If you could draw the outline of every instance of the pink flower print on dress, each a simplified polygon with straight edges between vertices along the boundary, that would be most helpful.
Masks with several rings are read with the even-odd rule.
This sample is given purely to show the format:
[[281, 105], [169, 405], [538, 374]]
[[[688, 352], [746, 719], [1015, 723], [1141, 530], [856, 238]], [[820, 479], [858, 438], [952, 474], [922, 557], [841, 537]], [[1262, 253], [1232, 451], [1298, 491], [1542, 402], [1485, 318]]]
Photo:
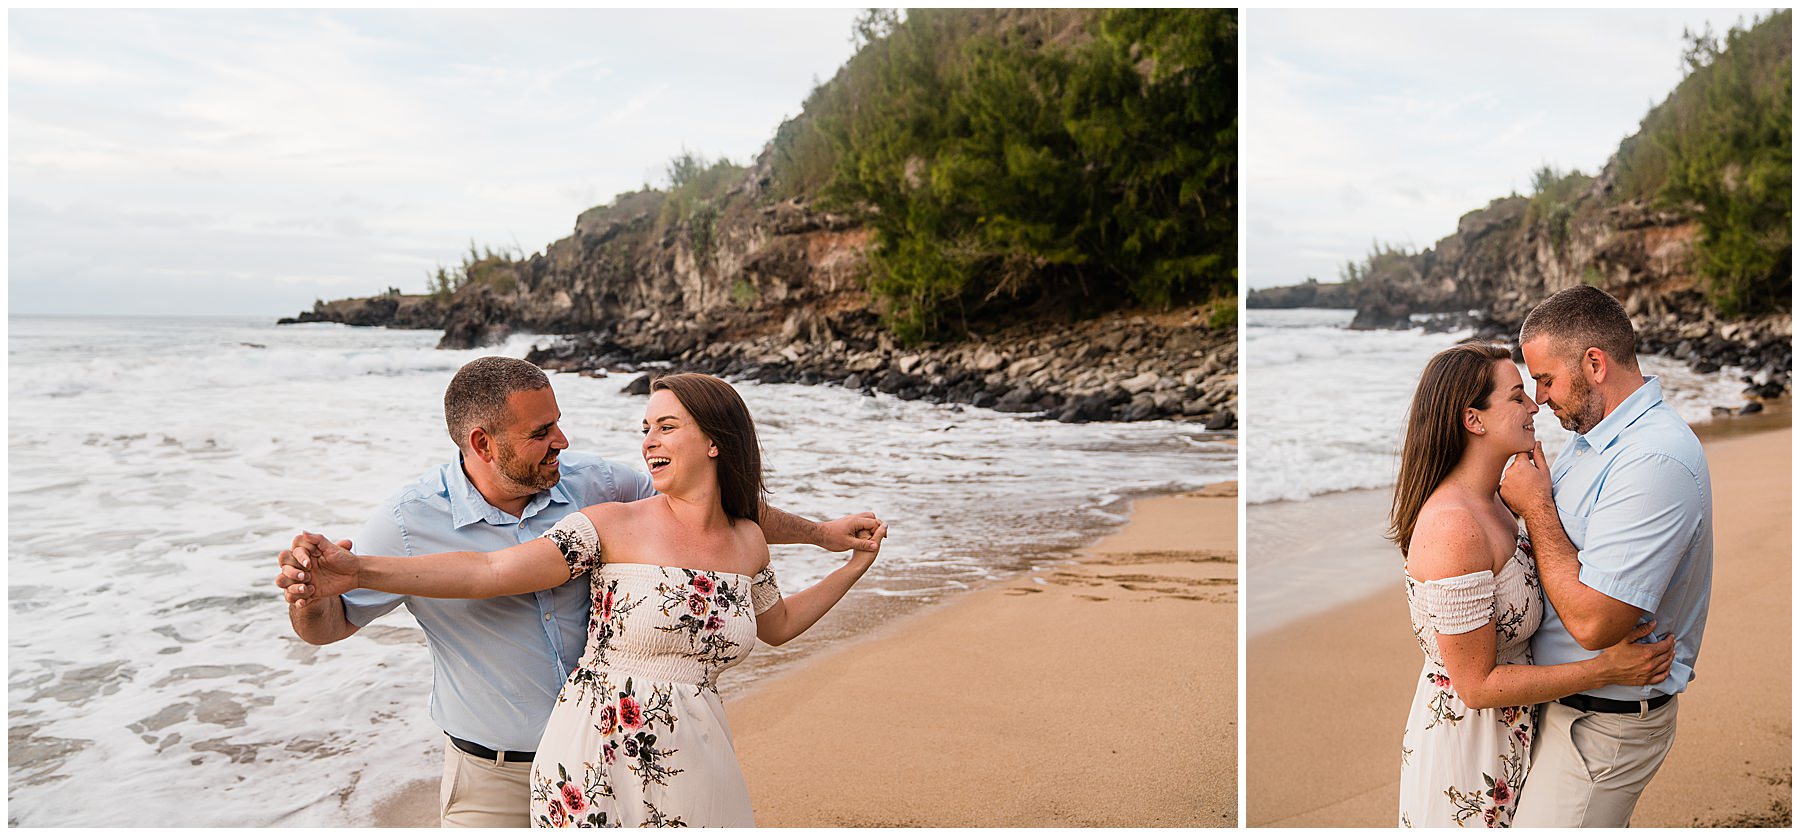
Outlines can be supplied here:
[[714, 584], [711, 578], [706, 575], [702, 574], [694, 577], [692, 585], [697, 591], [703, 595], [710, 595], [714, 588]]
[[570, 814], [577, 814], [586, 809], [587, 803], [580, 789], [570, 784], [562, 784], [560, 788], [563, 803], [567, 808]]
[[619, 707], [619, 722], [623, 727], [634, 729], [640, 727], [643, 721], [641, 708], [637, 701], [628, 696], [621, 696]]

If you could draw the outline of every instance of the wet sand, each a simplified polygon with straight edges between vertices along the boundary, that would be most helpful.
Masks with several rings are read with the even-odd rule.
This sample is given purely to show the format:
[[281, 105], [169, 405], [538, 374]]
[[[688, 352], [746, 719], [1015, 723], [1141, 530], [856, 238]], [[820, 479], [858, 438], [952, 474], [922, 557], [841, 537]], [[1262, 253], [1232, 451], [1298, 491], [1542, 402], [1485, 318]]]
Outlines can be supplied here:
[[[1696, 678], [1683, 696], [1675, 746], [1636, 809], [1634, 827], [1791, 825], [1791, 585], [1791, 425], [1785, 416], [1701, 432], [1711, 469], [1715, 504], [1715, 572], [1710, 613]], [[1392, 589], [1251, 636], [1247, 644], [1247, 823], [1251, 826], [1394, 826], [1398, 792], [1398, 755], [1403, 722], [1422, 660], [1410, 632], [1396, 555], [1385, 545], [1395, 567]], [[1318, 530], [1348, 531], [1346, 548], [1377, 549], [1384, 516], [1358, 519], [1317, 518]], [[1357, 554], [1354, 559], [1376, 561], [1380, 554]], [[1252, 528], [1259, 507], [1251, 506]]]

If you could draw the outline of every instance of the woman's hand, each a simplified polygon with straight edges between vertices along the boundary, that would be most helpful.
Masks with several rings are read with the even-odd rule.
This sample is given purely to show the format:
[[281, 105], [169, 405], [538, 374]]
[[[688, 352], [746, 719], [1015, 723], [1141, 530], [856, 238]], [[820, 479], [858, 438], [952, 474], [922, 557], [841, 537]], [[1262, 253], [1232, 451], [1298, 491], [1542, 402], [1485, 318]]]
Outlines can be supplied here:
[[290, 550], [299, 570], [291, 573], [295, 582], [286, 588], [287, 597], [294, 607], [301, 608], [323, 599], [336, 596], [360, 587], [361, 562], [358, 556], [321, 535], [305, 532], [295, 537]]
[[1655, 684], [1666, 678], [1671, 667], [1674, 651], [1674, 638], [1672, 634], [1657, 642], [1645, 644], [1635, 643], [1640, 639], [1651, 634], [1656, 625], [1654, 619], [1636, 628], [1621, 641], [1603, 651], [1595, 660], [1608, 683], [1635, 686]]
[[853, 549], [851, 557], [851, 561], [863, 561], [872, 564], [879, 553], [881, 545], [887, 535], [888, 530], [885, 523], [879, 523], [871, 534], [866, 530], [856, 532], [855, 536], [860, 541], [873, 543], [875, 547], [871, 549]]

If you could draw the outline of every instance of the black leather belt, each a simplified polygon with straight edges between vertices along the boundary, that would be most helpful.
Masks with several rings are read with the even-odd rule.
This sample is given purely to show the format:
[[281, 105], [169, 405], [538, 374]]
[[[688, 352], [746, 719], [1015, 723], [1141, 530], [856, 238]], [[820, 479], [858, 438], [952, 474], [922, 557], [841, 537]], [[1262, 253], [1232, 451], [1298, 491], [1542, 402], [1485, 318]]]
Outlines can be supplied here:
[[523, 752], [511, 751], [499, 752], [469, 741], [447, 735], [452, 744], [458, 749], [470, 755], [490, 761], [511, 763], [530, 762], [535, 758], [535, 752]]
[[1595, 697], [1582, 694], [1576, 694], [1558, 700], [1558, 702], [1581, 711], [1614, 714], [1636, 714], [1644, 710], [1655, 710], [1673, 699], [1673, 695], [1667, 694], [1657, 696], [1644, 701], [1626, 701]]

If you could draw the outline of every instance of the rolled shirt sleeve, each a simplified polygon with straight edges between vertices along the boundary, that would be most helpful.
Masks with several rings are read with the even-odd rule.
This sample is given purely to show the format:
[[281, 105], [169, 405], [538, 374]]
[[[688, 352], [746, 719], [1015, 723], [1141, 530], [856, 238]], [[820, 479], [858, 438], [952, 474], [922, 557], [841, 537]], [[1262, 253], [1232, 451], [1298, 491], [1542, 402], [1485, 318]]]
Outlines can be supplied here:
[[1607, 482], [1586, 522], [1586, 538], [1580, 553], [1580, 581], [1586, 586], [1615, 599], [1647, 611], [1656, 610], [1681, 562], [1681, 555], [1692, 549], [1707, 512], [1704, 493], [1698, 475], [1677, 459], [1652, 452], [1618, 462], [1605, 477]]
[[[358, 554], [401, 556], [412, 556], [405, 543], [405, 535], [398, 508], [389, 507], [369, 519], [353, 541], [353, 551]], [[355, 589], [341, 596], [347, 620], [360, 629], [404, 603], [407, 596], [367, 589]]]

